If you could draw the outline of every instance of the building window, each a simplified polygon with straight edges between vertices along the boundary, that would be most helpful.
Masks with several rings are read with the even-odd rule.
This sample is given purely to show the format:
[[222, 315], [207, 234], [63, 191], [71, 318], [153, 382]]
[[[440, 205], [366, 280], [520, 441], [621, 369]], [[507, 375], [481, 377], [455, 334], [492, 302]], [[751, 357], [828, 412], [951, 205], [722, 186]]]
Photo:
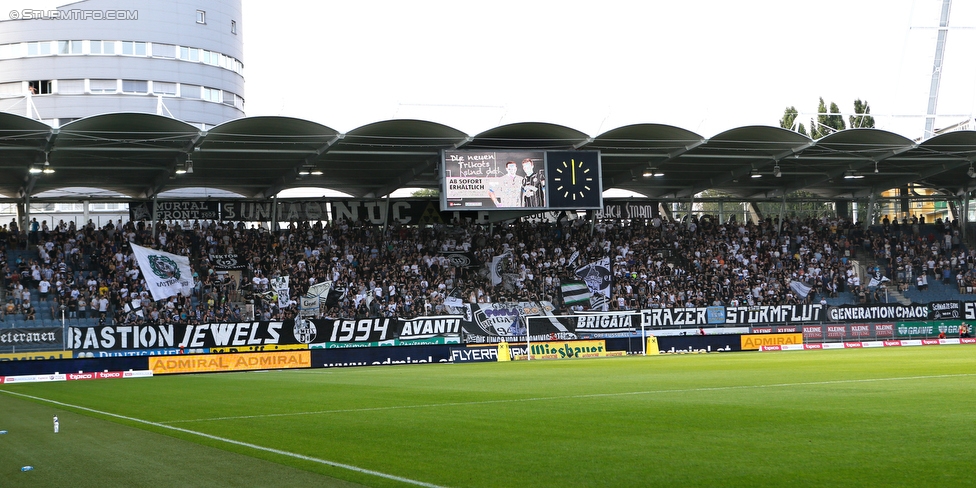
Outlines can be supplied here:
[[180, 96], [184, 98], [191, 99], [201, 99], [201, 87], [197, 85], [180, 84]]
[[73, 54], [82, 54], [82, 41], [78, 40], [71, 41], [58, 41], [58, 54], [64, 55]]
[[42, 41], [38, 42], [27, 42], [27, 56], [35, 56], [48, 55], [52, 54], [51, 41]]
[[202, 98], [207, 101], [219, 103], [221, 102], [221, 90], [212, 88], [204, 87], [202, 93]]
[[231, 33], [235, 35], [237, 34], [237, 26], [236, 21], [232, 20], [231, 21]]
[[84, 80], [80, 79], [74, 80], [57, 80], [57, 93], [60, 94], [69, 95], [84, 94]]
[[180, 59], [183, 60], [197, 62], [200, 58], [200, 49], [195, 48], [181, 47], [180, 50]]
[[156, 57], [167, 58], [176, 58], [176, 45], [167, 44], [153, 43], [152, 46], [152, 56]]
[[19, 81], [15, 82], [0, 83], [0, 97], [5, 96], [21, 96], [24, 94], [23, 89], [23, 83]]
[[90, 43], [90, 54], [106, 54], [111, 55], [116, 54], [116, 41], [111, 41], [91, 40]]
[[53, 93], [53, 85], [52, 80], [28, 80], [28, 92], [34, 94], [49, 94]]
[[206, 24], [206, 12], [202, 10], [197, 10], [196, 13], [196, 23], [201, 24]]
[[154, 94], [158, 95], [162, 95], [175, 96], [177, 93], [177, 87], [176, 83], [168, 82], [154, 81], [152, 85], [152, 89]]
[[117, 93], [117, 80], [90, 79], [89, 82], [89, 89], [92, 94], [102, 94]]
[[122, 41], [122, 54], [124, 55], [145, 56], [147, 51], [146, 50], [146, 42], [126, 41]]
[[122, 89], [123, 93], [134, 94], [144, 94], [148, 93], [148, 82], [139, 80], [122, 80]]

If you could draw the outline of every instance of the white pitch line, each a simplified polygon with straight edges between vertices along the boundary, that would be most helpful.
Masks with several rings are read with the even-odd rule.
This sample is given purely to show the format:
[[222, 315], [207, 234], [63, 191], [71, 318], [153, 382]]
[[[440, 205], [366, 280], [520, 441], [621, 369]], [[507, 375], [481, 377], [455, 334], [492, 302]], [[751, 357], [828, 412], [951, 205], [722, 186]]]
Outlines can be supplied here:
[[334, 467], [418, 486], [430, 488], [446, 488], [439, 485], [424, 482], [341, 463], [312, 457], [290, 452], [226, 438], [213, 435], [136, 418], [66, 403], [7, 390], [0, 389], [0, 392], [66, 407], [153, 426], [172, 430], [226, 443], [299, 459], [318, 463]]
[[427, 408], [529, 402], [555, 400], [597, 398], [657, 394], [733, 390], [742, 389], [754, 389], [784, 387], [825, 385], [888, 381], [931, 379], [976, 376], [976, 373], [953, 374], [903, 377], [819, 381], [815, 382], [785, 383], [762, 385], [748, 385], [678, 389], [653, 390], [610, 393], [602, 393], [556, 396], [490, 400], [465, 402], [455, 402], [358, 408], [352, 409], [339, 409], [251, 415], [218, 417], [164, 421], [159, 423], [165, 425], [183, 423], [203, 422], [312, 415], [325, 414], [363, 412]]

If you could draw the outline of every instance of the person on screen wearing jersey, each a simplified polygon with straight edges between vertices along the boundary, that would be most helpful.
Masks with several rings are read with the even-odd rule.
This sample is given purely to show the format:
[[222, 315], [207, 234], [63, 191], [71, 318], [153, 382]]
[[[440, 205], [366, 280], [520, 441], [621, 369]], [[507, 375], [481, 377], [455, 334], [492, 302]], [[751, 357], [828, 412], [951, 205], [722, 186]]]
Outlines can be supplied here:
[[517, 164], [513, 161], [509, 161], [506, 165], [506, 174], [492, 179], [488, 189], [489, 197], [496, 207], [502, 208], [517, 207], [522, 207], [522, 195], [523, 185], [525, 178], [517, 174]]
[[541, 208], [545, 207], [545, 187], [546, 183], [545, 176], [541, 169], [537, 172], [534, 171], [534, 163], [531, 158], [525, 158], [522, 162], [522, 168], [525, 174], [525, 179], [523, 189], [523, 199], [524, 207], [531, 208]]

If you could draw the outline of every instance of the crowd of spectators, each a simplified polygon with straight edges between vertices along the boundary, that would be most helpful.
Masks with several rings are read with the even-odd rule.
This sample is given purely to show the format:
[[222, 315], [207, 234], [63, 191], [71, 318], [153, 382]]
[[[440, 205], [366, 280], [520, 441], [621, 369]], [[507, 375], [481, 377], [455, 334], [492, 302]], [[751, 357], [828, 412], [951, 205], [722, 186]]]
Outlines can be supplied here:
[[[3, 259], [7, 314], [53, 318], [95, 318], [101, 323], [164, 323], [191, 324], [228, 321], [288, 319], [298, 313], [298, 301], [312, 285], [328, 281], [346, 294], [318, 315], [332, 317], [412, 316], [451, 313], [452, 298], [472, 302], [549, 300], [559, 305], [560, 283], [577, 280], [576, 269], [608, 256], [612, 278], [609, 306], [612, 310], [720, 305], [739, 306], [804, 303], [849, 291], [864, 297], [866, 287], [851, 263], [858, 253], [871, 254], [900, 287], [921, 276], [956, 281], [963, 287], [976, 285], [973, 253], [962, 250], [956, 226], [938, 221], [940, 232], [920, 233], [918, 224], [885, 222], [880, 231], [863, 231], [842, 218], [787, 219], [781, 226], [771, 218], [755, 223], [721, 222], [708, 216], [672, 221], [658, 218], [628, 222], [573, 220], [554, 222], [521, 221], [487, 225], [465, 222], [419, 227], [394, 224], [386, 227], [339, 222], [294, 223], [273, 232], [257, 226], [207, 221], [161, 223], [155, 231], [145, 222], [114, 222], [99, 228], [90, 222], [79, 228], [63, 221], [52, 228], [32, 222], [25, 233], [13, 222], [0, 228], [2, 251], [22, 250], [14, 260]], [[196, 286], [185, 295], [152, 301], [128, 242], [190, 257]], [[244, 268], [226, 272], [210, 259], [218, 255], [236, 255]], [[496, 285], [486, 266], [497, 256], [505, 256], [501, 283]], [[463, 252], [474, 258], [474, 267], [456, 267], [447, 252]], [[288, 296], [276, 294], [273, 283], [286, 275], [289, 280]]]

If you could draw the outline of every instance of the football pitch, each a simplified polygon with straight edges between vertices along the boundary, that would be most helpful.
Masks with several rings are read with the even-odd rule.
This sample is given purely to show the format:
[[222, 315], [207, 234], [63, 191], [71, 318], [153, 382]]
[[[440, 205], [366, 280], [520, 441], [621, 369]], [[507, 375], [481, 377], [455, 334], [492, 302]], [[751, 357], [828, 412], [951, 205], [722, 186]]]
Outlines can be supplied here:
[[[895, 348], [765, 353], [739, 353], [497, 363], [443, 364], [170, 376], [134, 379], [0, 385], [0, 448], [0, 486], [324, 486], [540, 487], [565, 486], [976, 486], [976, 346], [930, 346]], [[61, 433], [53, 434], [52, 416], [59, 416]]]

